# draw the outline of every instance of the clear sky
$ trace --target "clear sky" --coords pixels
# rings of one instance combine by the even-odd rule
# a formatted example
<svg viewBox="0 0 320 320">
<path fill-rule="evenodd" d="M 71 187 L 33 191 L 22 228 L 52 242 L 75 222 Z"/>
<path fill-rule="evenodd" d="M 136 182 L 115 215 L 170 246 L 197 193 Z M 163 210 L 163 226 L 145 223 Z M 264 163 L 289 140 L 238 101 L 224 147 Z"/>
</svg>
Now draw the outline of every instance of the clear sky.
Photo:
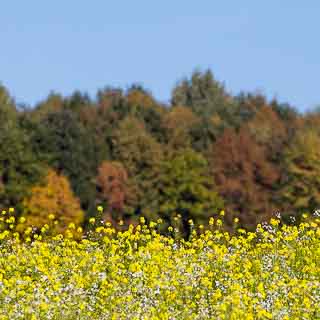
<svg viewBox="0 0 320 320">
<path fill-rule="evenodd" d="M 319 39 L 320 23 L 320 0 L 314 0 L 223 1 L 207 0 L 139 0 L 133 1 L 115 0 L 57 0 L 53 1 L 33 0 L 9 0 L 1 2 L 0 19 L 0 80 L 9 90 L 18 102 L 32 105 L 46 97 L 51 90 L 67 95 L 78 89 L 94 95 L 97 89 L 108 85 L 126 87 L 137 82 L 142 84 L 153 93 L 156 98 L 164 102 L 169 100 L 171 91 L 176 82 L 185 76 L 189 76 L 196 67 L 202 70 L 210 68 L 218 80 L 224 82 L 228 91 L 237 94 L 241 90 L 248 91 L 259 90 L 270 98 L 276 96 L 282 102 L 288 102 L 302 110 L 320 104 L 320 43 Z"/>
</svg>

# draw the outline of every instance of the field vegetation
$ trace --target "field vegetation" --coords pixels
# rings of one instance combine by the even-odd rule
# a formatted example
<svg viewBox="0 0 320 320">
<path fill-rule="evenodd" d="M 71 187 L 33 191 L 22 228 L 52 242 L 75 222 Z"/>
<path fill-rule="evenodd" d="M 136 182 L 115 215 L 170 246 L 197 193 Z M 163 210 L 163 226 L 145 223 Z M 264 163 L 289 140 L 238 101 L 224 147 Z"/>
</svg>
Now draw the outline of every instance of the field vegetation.
<svg viewBox="0 0 320 320">
<path fill-rule="evenodd" d="M 17 232 L 13 212 L 1 214 L 2 230 L 0 238 L 0 319 L 168 319 L 288 319 L 320 319 L 320 219 L 316 217 L 310 219 L 305 215 L 299 226 L 282 225 L 279 219 L 272 219 L 269 224 L 258 225 L 254 233 L 237 227 L 235 218 L 233 234 L 222 230 L 224 217 L 223 210 L 217 219 L 211 218 L 206 225 L 195 225 L 189 220 L 190 236 L 188 240 L 181 237 L 179 228 L 170 226 L 165 234 L 159 234 L 162 220 L 147 223 L 143 217 L 139 223 L 121 231 L 122 221 L 116 228 L 109 223 L 100 223 L 93 218 L 89 222 L 92 230 L 84 234 L 82 228 L 72 223 L 60 234 L 51 232 L 57 222 L 56 217 L 50 216 L 50 223 L 37 230 L 28 227 L 23 233 Z M 20 218 L 20 225 L 26 222 Z"/>
</svg>

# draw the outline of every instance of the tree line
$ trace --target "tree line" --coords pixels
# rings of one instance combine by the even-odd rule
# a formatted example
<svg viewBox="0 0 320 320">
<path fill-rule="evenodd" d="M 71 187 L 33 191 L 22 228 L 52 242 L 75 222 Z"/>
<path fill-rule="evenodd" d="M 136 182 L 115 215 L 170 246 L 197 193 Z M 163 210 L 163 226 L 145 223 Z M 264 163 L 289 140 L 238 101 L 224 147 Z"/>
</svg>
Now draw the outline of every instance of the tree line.
<svg viewBox="0 0 320 320">
<path fill-rule="evenodd" d="M 62 231 L 70 221 L 87 226 L 90 218 L 98 216 L 97 205 L 104 207 L 102 219 L 123 224 L 135 223 L 142 215 L 149 220 L 161 219 L 164 226 L 175 225 L 178 215 L 182 230 L 187 230 L 190 218 L 196 223 L 204 223 L 224 209 L 227 227 L 237 217 L 241 226 L 250 229 L 280 211 L 284 220 L 299 222 L 302 213 L 316 211 L 320 202 L 320 110 L 302 114 L 289 104 L 268 99 L 260 93 L 241 93 L 237 95 L 229 94 L 223 84 L 217 81 L 211 70 L 202 72 L 196 71 L 188 78 L 182 80 L 173 88 L 170 104 L 161 103 L 154 98 L 151 93 L 139 85 L 133 85 L 128 89 L 108 87 L 98 91 L 94 99 L 83 93 L 76 91 L 70 96 L 64 97 L 57 93 L 52 93 L 42 102 L 31 108 L 17 105 L 5 87 L 0 86 L 0 210 L 15 207 L 16 216 L 25 216 L 30 224 L 37 226 L 44 225 L 52 214 L 58 217 L 57 228 Z"/>
</svg>

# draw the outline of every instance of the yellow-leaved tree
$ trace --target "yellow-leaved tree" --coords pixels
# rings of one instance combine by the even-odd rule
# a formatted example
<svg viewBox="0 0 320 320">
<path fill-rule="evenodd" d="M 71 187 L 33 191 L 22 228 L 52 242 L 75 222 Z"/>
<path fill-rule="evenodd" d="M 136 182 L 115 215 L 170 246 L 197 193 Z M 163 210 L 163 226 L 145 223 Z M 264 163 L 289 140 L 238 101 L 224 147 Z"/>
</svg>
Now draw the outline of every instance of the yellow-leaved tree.
<svg viewBox="0 0 320 320">
<path fill-rule="evenodd" d="M 71 189 L 68 179 L 62 175 L 57 174 L 53 169 L 49 169 L 45 180 L 44 184 L 35 186 L 31 189 L 30 197 L 23 199 L 23 215 L 26 219 L 23 225 L 19 225 L 17 229 L 22 230 L 26 227 L 33 227 L 40 228 L 46 224 L 50 224 L 50 221 L 54 219 L 56 221 L 53 226 L 53 233 L 63 233 L 68 227 L 71 222 L 77 225 L 81 224 L 84 218 L 84 214 L 81 209 L 79 199 L 75 197 Z"/>
</svg>

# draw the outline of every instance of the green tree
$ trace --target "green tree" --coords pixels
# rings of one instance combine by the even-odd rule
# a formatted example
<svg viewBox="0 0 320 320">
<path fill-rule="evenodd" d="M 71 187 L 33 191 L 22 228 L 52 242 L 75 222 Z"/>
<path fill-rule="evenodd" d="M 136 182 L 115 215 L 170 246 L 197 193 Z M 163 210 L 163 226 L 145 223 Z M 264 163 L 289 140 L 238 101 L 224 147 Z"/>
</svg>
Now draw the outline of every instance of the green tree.
<svg viewBox="0 0 320 320">
<path fill-rule="evenodd" d="M 267 105 L 267 100 L 265 96 L 260 93 L 249 93 L 241 92 L 240 94 L 235 97 L 236 104 L 236 108 L 235 117 L 237 118 L 238 128 L 247 122 L 254 118 L 254 117 L 259 110 L 263 107 Z"/>
<path fill-rule="evenodd" d="M 185 79 L 179 83 L 173 90 L 172 95 L 172 105 L 176 106 L 180 105 L 189 107 L 197 114 L 202 116 L 209 117 L 215 113 L 217 113 L 223 116 L 227 116 L 232 98 L 226 92 L 224 86 L 215 79 L 211 71 L 209 69 L 203 73 L 197 71 L 193 72 L 191 79 Z"/>
<path fill-rule="evenodd" d="M 0 87 L 0 174 L 0 206 L 4 207 L 13 206 L 19 208 L 21 200 L 27 193 L 30 186 L 31 185 L 40 179 L 42 172 L 41 167 L 34 154 L 33 154 L 29 136 L 27 134 L 19 125 L 19 114 L 16 109 L 14 102 L 10 97 L 7 91 L 4 87 Z"/>
<path fill-rule="evenodd" d="M 308 127 L 303 130 L 297 132 L 290 146 L 284 151 L 284 168 L 286 171 L 288 178 L 283 184 L 281 201 L 285 204 L 284 215 L 294 215 L 299 219 L 303 213 L 307 212 L 310 213 L 319 208 L 320 200 L 320 135 L 313 129 Z"/>
<path fill-rule="evenodd" d="M 126 93 L 126 102 L 128 113 L 127 115 L 133 116 L 140 121 L 144 123 L 146 130 L 155 138 L 160 142 L 164 142 L 164 129 L 162 125 L 162 118 L 165 113 L 166 115 L 166 108 L 158 103 L 154 98 L 151 93 L 142 87 L 140 86 L 134 85 L 130 87 Z"/>
<path fill-rule="evenodd" d="M 237 110 L 235 101 L 231 95 L 227 93 L 223 85 L 216 80 L 210 70 L 203 72 L 196 71 L 192 74 L 191 79 L 185 79 L 179 83 L 174 89 L 172 93 L 172 98 L 171 102 L 173 106 L 185 106 L 191 109 L 196 115 L 200 116 L 201 121 L 195 125 L 192 131 L 193 146 L 196 150 L 204 153 L 216 139 L 223 132 L 224 128 L 236 126 L 236 114 Z"/>
<path fill-rule="evenodd" d="M 146 90 L 142 87 L 138 85 L 134 85 L 124 92 L 123 90 L 109 87 L 99 91 L 97 96 L 98 104 L 98 111 L 100 123 L 102 123 L 110 128 L 116 128 L 120 121 L 121 121 L 128 117 L 134 117 L 144 124 L 147 131 L 158 140 L 162 142 L 163 135 L 163 131 L 161 119 L 162 115 L 167 111 L 162 105 L 158 104 L 151 94 L 151 93 Z"/>
<path fill-rule="evenodd" d="M 47 164 L 58 172 L 68 177 L 70 181 L 72 188 L 75 193 L 81 200 L 81 204 L 84 210 L 94 209 L 90 207 L 94 204 L 95 194 L 95 185 L 93 181 L 100 159 L 97 159 L 95 151 L 93 138 L 79 120 L 77 115 L 70 110 L 64 109 L 60 111 L 47 114 L 41 121 L 36 135 L 33 135 L 33 143 L 37 145 L 37 148 L 42 155 Z"/>
<path fill-rule="evenodd" d="M 74 112 L 79 113 L 84 108 L 91 105 L 91 101 L 89 96 L 86 93 L 84 94 L 77 90 L 69 97 L 65 99 L 64 104 L 66 109 L 72 110 Z"/>
<path fill-rule="evenodd" d="M 189 219 L 192 219 L 195 224 L 207 224 L 210 217 L 218 213 L 223 207 L 223 201 L 218 195 L 215 190 L 215 186 L 212 180 L 208 174 L 208 166 L 207 162 L 203 156 L 190 149 L 185 149 L 171 159 L 164 161 L 161 168 L 161 175 L 158 180 L 157 187 L 159 191 L 158 202 L 160 216 L 164 219 L 167 225 L 175 225 L 174 218 L 177 214 L 181 215 L 183 229 L 182 234 L 188 237 L 190 229 Z"/>
<path fill-rule="evenodd" d="M 136 199 L 135 210 L 138 214 L 142 210 L 145 214 L 149 207 L 154 207 L 152 203 L 157 197 L 156 195 L 157 191 L 153 186 L 158 177 L 159 173 L 160 164 L 163 158 L 163 153 L 162 146 L 147 132 L 143 123 L 133 117 L 130 116 L 121 121 L 114 135 L 113 154 L 114 159 L 121 162 L 125 167 L 129 177 L 130 183 L 133 187 L 132 191 L 135 195 Z"/>
</svg>

